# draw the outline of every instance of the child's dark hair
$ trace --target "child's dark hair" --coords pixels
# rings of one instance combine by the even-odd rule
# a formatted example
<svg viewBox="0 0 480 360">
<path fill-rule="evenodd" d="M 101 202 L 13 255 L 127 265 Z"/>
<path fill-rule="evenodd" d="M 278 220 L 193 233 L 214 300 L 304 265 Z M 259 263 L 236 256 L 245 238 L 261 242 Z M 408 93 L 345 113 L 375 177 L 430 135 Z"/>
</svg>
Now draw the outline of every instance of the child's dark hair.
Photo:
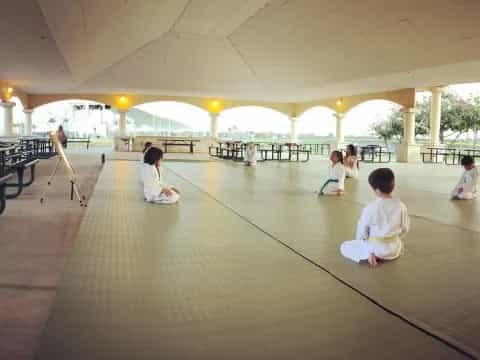
<svg viewBox="0 0 480 360">
<path fill-rule="evenodd" d="M 474 158 L 472 156 L 468 155 L 464 156 L 463 156 L 461 160 L 461 164 L 462 166 L 466 166 L 474 164 Z"/>
<path fill-rule="evenodd" d="M 145 153 L 149 147 L 150 148 L 152 146 L 152 142 L 147 142 L 144 144 L 144 148 L 142 152 Z"/>
<path fill-rule="evenodd" d="M 378 168 L 370 173 L 368 181 L 370 185 L 374 190 L 378 190 L 385 194 L 390 194 L 393 190 L 395 186 L 395 178 L 394 174 L 392 170 L 388 168 Z"/>
<path fill-rule="evenodd" d="M 150 165 L 154 165 L 157 161 L 162 159 L 163 157 L 163 151 L 160 149 L 156 147 L 151 147 L 146 153 L 144 159 L 144 163 L 146 163 Z"/>
<path fill-rule="evenodd" d="M 331 152 L 333 153 L 331 154 L 335 153 L 337 155 L 338 161 L 339 162 L 342 164 L 344 163 L 343 158 L 343 156 L 342 151 L 336 150 L 335 150 Z"/>
<path fill-rule="evenodd" d="M 347 151 L 349 151 L 351 156 L 357 156 L 357 149 L 353 144 L 349 144 L 348 146 L 347 144 Z"/>
</svg>

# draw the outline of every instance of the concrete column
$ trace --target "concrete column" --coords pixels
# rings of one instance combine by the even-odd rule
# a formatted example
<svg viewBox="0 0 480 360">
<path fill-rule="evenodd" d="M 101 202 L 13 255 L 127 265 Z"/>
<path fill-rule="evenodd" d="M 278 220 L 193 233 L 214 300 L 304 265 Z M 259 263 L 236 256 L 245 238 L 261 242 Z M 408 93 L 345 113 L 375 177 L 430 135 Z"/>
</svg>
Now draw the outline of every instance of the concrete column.
<svg viewBox="0 0 480 360">
<path fill-rule="evenodd" d="M 403 143 L 410 145 L 415 144 L 415 109 L 413 108 L 405 108 L 403 109 L 404 121 L 404 132 Z"/>
<path fill-rule="evenodd" d="M 218 120 L 219 114 L 217 113 L 210 113 L 210 117 L 211 121 L 210 126 L 210 137 L 213 141 L 214 140 L 218 138 Z"/>
<path fill-rule="evenodd" d="M 396 160 L 399 162 L 417 162 L 421 160 L 421 147 L 415 144 L 415 108 L 403 108 L 404 120 L 404 134 L 402 143 L 396 146 Z"/>
<path fill-rule="evenodd" d="M 118 131 L 119 137 L 125 137 L 127 134 L 127 120 L 126 116 L 127 110 L 118 110 L 119 114 L 119 133 Z"/>
<path fill-rule="evenodd" d="M 431 103 L 430 126 L 430 137 L 429 141 L 430 145 L 440 145 L 440 132 L 441 110 L 441 99 L 444 88 L 440 87 L 435 87 L 431 89 L 432 95 Z"/>
<path fill-rule="evenodd" d="M 25 134 L 26 136 L 30 136 L 32 135 L 33 123 L 32 117 L 34 109 L 24 109 L 23 111 L 25 115 L 25 129 L 24 127 Z"/>
<path fill-rule="evenodd" d="M 337 113 L 339 112 L 335 113 L 336 123 L 336 134 L 335 149 L 341 149 L 344 143 L 344 138 L 343 123 L 345 115 L 344 113 Z"/>
<path fill-rule="evenodd" d="M 297 118 L 295 117 L 290 117 L 290 126 L 291 124 L 290 133 L 290 142 L 292 143 L 296 143 L 298 142 L 297 125 Z"/>
<path fill-rule="evenodd" d="M 0 102 L 0 106 L 4 108 L 3 122 L 4 126 L 3 127 L 4 130 L 2 135 L 9 136 L 13 136 L 14 134 L 13 110 L 13 108 L 16 104 L 13 102 Z"/>
</svg>

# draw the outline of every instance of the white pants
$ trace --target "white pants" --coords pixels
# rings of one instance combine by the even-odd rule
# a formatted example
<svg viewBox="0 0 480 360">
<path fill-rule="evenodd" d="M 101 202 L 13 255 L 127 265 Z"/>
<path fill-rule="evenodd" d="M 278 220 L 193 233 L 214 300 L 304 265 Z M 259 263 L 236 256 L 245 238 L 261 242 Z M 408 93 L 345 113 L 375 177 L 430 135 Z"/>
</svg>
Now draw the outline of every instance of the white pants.
<svg viewBox="0 0 480 360">
<path fill-rule="evenodd" d="M 463 191 L 460 193 L 459 194 L 458 189 L 454 189 L 451 194 L 451 198 L 453 199 L 466 200 L 471 200 L 476 198 L 477 196 L 476 192 L 467 192 Z"/>
<path fill-rule="evenodd" d="M 353 240 L 349 241 L 346 241 L 341 244 L 340 251 L 343 256 L 357 263 L 361 261 L 367 260 L 372 253 L 378 258 L 386 260 L 392 260 L 398 258 L 401 254 L 403 246 L 401 240 L 386 243 L 367 240 Z"/>
<path fill-rule="evenodd" d="M 357 168 L 353 168 L 345 167 L 346 175 L 347 178 L 350 178 L 357 179 L 359 174 Z"/>
<path fill-rule="evenodd" d="M 176 203 L 180 200 L 180 196 L 178 193 L 174 192 L 173 193 L 173 194 L 169 196 L 165 195 L 166 194 L 161 194 L 157 196 L 149 201 L 150 202 L 157 204 L 172 204 Z"/>
<path fill-rule="evenodd" d="M 319 191 L 319 194 L 322 195 L 336 195 L 338 194 L 338 190 L 340 190 L 339 186 L 338 181 L 327 180 L 321 187 Z"/>
</svg>

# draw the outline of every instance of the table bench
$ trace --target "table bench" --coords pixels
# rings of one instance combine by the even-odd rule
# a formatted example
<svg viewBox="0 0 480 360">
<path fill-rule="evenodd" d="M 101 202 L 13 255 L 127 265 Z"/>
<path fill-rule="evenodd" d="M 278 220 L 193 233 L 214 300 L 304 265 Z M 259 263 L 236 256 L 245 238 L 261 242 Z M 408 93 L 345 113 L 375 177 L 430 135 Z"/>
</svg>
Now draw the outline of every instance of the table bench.
<svg viewBox="0 0 480 360">
<path fill-rule="evenodd" d="M 89 137 L 87 138 L 67 138 L 67 146 L 70 143 L 85 143 L 88 151 L 90 144 L 91 141 Z"/>
<path fill-rule="evenodd" d="M 428 151 L 421 152 L 422 158 L 422 163 L 442 163 L 449 164 L 449 158 L 450 160 L 450 164 L 453 165 L 455 164 L 458 156 L 458 160 L 460 161 L 460 153 L 457 154 L 457 149 L 453 148 L 437 147 L 427 147 L 426 150 Z"/>
<path fill-rule="evenodd" d="M 12 199 L 18 197 L 22 192 L 24 188 L 29 186 L 35 181 L 35 167 L 39 160 L 36 156 L 35 150 L 31 149 L 20 143 L 5 147 L 6 146 L 0 147 L 1 152 L 0 154 L 1 158 L 2 174 L 4 175 L 11 174 L 11 178 L 16 174 L 17 182 L 5 182 L 3 186 L 6 192 L 5 188 L 15 188 L 15 193 L 6 193 L 4 196 L 8 199 Z M 30 177 L 28 181 L 24 181 L 25 170 L 30 169 Z"/>
<path fill-rule="evenodd" d="M 386 163 L 391 162 L 392 153 L 385 148 L 381 146 L 377 145 L 369 145 L 360 148 L 360 161 L 368 163 Z"/>
<path fill-rule="evenodd" d="M 164 150 L 165 153 L 168 153 L 168 146 L 184 146 L 189 148 L 189 151 L 192 155 L 194 152 L 194 147 L 196 146 L 195 142 L 200 142 L 200 140 L 179 139 L 170 139 L 163 142 Z"/>
</svg>

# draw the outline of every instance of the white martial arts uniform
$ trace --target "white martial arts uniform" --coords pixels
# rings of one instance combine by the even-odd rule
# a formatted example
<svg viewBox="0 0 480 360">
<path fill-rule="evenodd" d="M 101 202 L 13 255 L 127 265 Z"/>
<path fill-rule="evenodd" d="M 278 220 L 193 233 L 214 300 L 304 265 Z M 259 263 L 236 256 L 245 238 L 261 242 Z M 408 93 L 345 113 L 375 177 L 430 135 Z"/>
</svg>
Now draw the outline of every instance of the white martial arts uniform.
<svg viewBox="0 0 480 360">
<path fill-rule="evenodd" d="M 337 195 L 338 190 L 344 190 L 344 185 L 346 173 L 345 172 L 345 168 L 343 164 L 338 161 L 334 166 L 330 166 L 329 171 L 329 176 L 327 180 L 323 184 L 320 188 L 319 193 L 322 195 Z"/>
<path fill-rule="evenodd" d="M 409 229 L 409 220 L 406 207 L 400 200 L 391 198 L 380 198 L 378 197 L 364 208 L 357 226 L 356 240 L 346 241 L 342 244 L 340 250 L 342 255 L 356 262 L 367 260 L 372 252 L 378 258 L 388 260 L 392 260 L 400 256 L 403 246 L 401 237 L 405 235 Z"/>
<path fill-rule="evenodd" d="M 358 160 L 356 156 L 347 156 L 344 160 L 346 176 L 348 178 L 352 178 L 357 179 L 359 174 L 358 164 Z"/>
<path fill-rule="evenodd" d="M 247 147 L 245 151 L 245 162 L 253 166 L 256 165 L 257 159 L 257 151 L 255 146 L 253 149 Z"/>
<path fill-rule="evenodd" d="M 458 183 L 454 189 L 451 194 L 452 199 L 457 199 L 466 200 L 475 199 L 477 195 L 476 193 L 476 189 L 478 177 L 478 171 L 476 167 L 469 170 L 465 170 L 460 179 Z M 463 191 L 459 192 L 462 187 Z"/>
<path fill-rule="evenodd" d="M 145 164 L 142 168 L 142 177 L 144 185 L 144 197 L 146 201 L 155 203 L 166 204 L 170 204 L 178 202 L 180 198 L 179 194 L 175 192 L 169 196 L 161 193 L 162 189 L 169 186 L 163 184 L 162 179 L 162 170 L 160 167 L 159 169 L 154 165 Z"/>
</svg>

